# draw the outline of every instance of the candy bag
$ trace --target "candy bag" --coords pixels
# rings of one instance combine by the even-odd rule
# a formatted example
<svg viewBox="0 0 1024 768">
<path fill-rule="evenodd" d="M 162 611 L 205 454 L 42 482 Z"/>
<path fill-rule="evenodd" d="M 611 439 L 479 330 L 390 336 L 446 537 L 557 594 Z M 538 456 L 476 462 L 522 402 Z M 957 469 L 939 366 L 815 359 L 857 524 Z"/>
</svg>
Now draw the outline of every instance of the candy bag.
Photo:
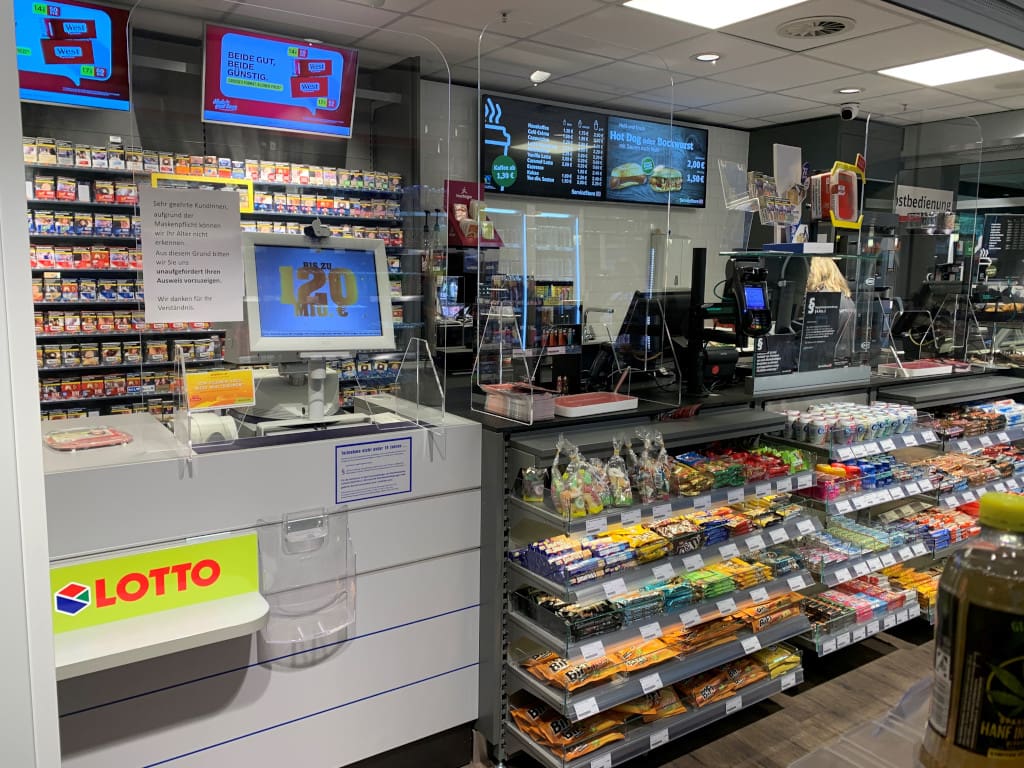
<svg viewBox="0 0 1024 768">
<path fill-rule="evenodd" d="M 546 475 L 546 470 L 539 467 L 527 467 L 522 472 L 521 494 L 524 501 L 538 503 L 543 502 L 544 498 L 544 490 Z"/>
<path fill-rule="evenodd" d="M 623 438 L 618 437 L 613 439 L 613 454 L 606 464 L 606 471 L 610 493 L 612 506 L 621 507 L 632 506 L 634 502 L 632 490 L 625 461 L 621 455 Z"/>
<path fill-rule="evenodd" d="M 610 481 L 608 475 L 607 465 L 598 458 L 589 459 L 589 463 L 592 467 L 594 488 L 603 507 L 609 507 L 613 505 L 613 498 Z"/>
<path fill-rule="evenodd" d="M 562 451 L 568 442 L 560 435 L 556 445 L 551 471 L 551 490 L 552 500 L 556 511 L 564 517 L 569 517 L 571 505 L 562 473 L 559 467 Z"/>
</svg>

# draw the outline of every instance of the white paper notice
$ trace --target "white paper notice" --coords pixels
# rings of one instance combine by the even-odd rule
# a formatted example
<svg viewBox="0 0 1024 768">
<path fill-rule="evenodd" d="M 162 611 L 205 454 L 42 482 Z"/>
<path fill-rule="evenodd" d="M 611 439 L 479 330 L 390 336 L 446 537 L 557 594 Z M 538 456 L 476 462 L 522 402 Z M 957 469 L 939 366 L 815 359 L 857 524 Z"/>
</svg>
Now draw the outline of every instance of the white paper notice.
<svg viewBox="0 0 1024 768">
<path fill-rule="evenodd" d="M 341 504 L 370 499 L 396 496 L 413 492 L 412 438 L 402 437 L 340 445 L 336 446 L 336 503 Z"/>
<path fill-rule="evenodd" d="M 149 323 L 214 321 L 218 322 L 241 321 L 244 290 L 239 202 L 237 192 L 171 189 L 163 189 L 140 185 L 140 210 L 143 233 L 143 274 L 146 286 L 145 319 Z"/>
</svg>

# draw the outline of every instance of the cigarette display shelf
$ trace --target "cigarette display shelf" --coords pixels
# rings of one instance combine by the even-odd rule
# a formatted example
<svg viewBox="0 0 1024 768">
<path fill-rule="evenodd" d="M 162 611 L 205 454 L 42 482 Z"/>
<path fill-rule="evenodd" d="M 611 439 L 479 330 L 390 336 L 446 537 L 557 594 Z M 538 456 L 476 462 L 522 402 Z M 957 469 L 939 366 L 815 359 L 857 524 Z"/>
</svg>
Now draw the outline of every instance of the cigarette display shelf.
<svg viewBox="0 0 1024 768">
<path fill-rule="evenodd" d="M 587 660 L 605 655 L 605 648 L 632 642 L 641 642 L 660 637 L 671 628 L 696 626 L 706 621 L 733 614 L 738 610 L 762 604 L 786 594 L 812 586 L 815 580 L 805 569 L 748 589 L 740 589 L 714 599 L 677 607 L 665 613 L 648 617 L 642 621 L 613 631 L 595 635 L 576 641 L 571 640 L 567 635 L 557 635 L 515 609 L 511 610 L 509 618 L 523 633 L 566 658 Z"/>
<path fill-rule="evenodd" d="M 400 199 L 404 194 L 402 190 L 386 190 L 333 186 L 317 185 L 301 183 L 271 182 L 267 181 L 253 180 L 254 188 L 297 192 L 301 190 L 311 190 L 335 193 L 357 197 L 387 199 Z M 205 178 L 196 176 L 197 179 Z"/>
<path fill-rule="evenodd" d="M 540 521 L 562 529 L 567 534 L 586 533 L 595 534 L 617 524 L 630 525 L 659 520 L 690 510 L 701 510 L 713 507 L 810 487 L 814 480 L 814 472 L 802 472 L 752 483 L 743 486 L 717 488 L 699 496 L 678 496 L 664 502 L 638 505 L 626 508 L 611 508 L 602 513 L 579 518 L 566 519 L 556 511 L 547 490 L 544 502 L 528 502 L 509 494 L 509 504 L 512 509 L 532 516 Z M 787 520 L 787 530 L 792 527 Z M 810 530 L 801 532 L 805 536 Z"/>
<path fill-rule="evenodd" d="M 31 243 L 38 244 L 78 244 L 101 245 L 137 245 L 142 238 L 135 236 L 111 236 L 88 234 L 54 234 L 30 233 L 29 238 Z"/>
<path fill-rule="evenodd" d="M 205 336 L 218 335 L 223 336 L 225 332 L 223 329 L 169 329 L 165 330 L 156 330 L 138 331 L 132 330 L 112 332 L 82 333 L 42 334 L 36 334 L 37 343 L 45 343 L 51 340 L 59 340 L 70 341 L 74 340 L 109 339 L 161 338 L 179 336 Z"/>
<path fill-rule="evenodd" d="M 152 362 L 126 363 L 110 365 L 101 365 L 66 367 L 46 367 L 38 369 L 40 376 L 56 376 L 72 374 L 79 375 L 87 375 L 91 373 L 126 371 L 135 370 L 155 370 L 175 368 L 179 364 L 175 361 L 168 361 L 164 362 Z M 195 360 L 186 362 L 189 368 L 196 366 L 215 366 L 224 362 L 220 359 L 214 360 Z"/>
<path fill-rule="evenodd" d="M 137 211 L 139 205 L 132 203 L 100 203 L 92 201 L 46 199 L 29 198 L 27 202 L 29 208 L 34 208 L 48 209 L 48 208 L 65 210 L 69 209 L 94 210 L 131 213 Z"/>
<path fill-rule="evenodd" d="M 245 219 L 275 219 L 298 220 L 310 222 L 316 219 L 326 222 L 377 225 L 400 226 L 402 222 L 401 218 L 391 217 L 376 217 L 350 216 L 319 213 L 307 213 L 271 211 L 242 212 L 241 216 Z"/>
<path fill-rule="evenodd" d="M 745 630 L 738 632 L 735 639 L 709 649 L 682 656 L 608 682 L 586 687 L 576 692 L 561 691 L 545 684 L 510 660 L 507 666 L 514 687 L 527 690 L 573 721 L 581 720 L 668 685 L 672 685 L 726 663 L 745 657 L 765 647 L 788 640 L 808 631 L 811 626 L 805 617 L 797 616 L 755 634 Z"/>
<path fill-rule="evenodd" d="M 130 170 L 123 168 L 108 168 L 85 166 L 29 163 L 25 163 L 24 168 L 51 173 L 55 175 L 68 175 L 98 177 L 117 177 L 126 179 L 138 175 L 149 176 L 149 173 L 138 170 Z"/>
<path fill-rule="evenodd" d="M 90 404 L 109 404 L 119 402 L 136 402 L 156 398 L 164 399 L 174 397 L 176 393 L 169 392 L 161 393 L 134 393 L 110 396 L 101 396 L 85 398 L 73 398 L 57 400 L 42 400 L 39 404 L 41 408 L 73 406 L 84 406 Z"/>
<path fill-rule="evenodd" d="M 947 440 L 944 447 L 947 452 L 956 452 L 965 453 L 969 451 L 976 451 L 996 445 L 1004 445 L 1024 439 L 1024 425 L 1018 425 L 981 435 L 965 438 L 958 438 Z"/>
<path fill-rule="evenodd" d="M 931 551 L 924 541 L 917 541 L 910 544 L 906 544 L 880 552 L 872 553 L 852 558 L 824 569 L 819 576 L 821 583 L 828 587 L 834 587 L 841 584 L 894 565 L 930 555 Z"/>
<path fill-rule="evenodd" d="M 144 300 L 140 299 L 132 300 L 109 300 L 97 299 L 99 300 L 48 302 L 34 302 L 34 308 L 40 310 L 83 309 L 109 307 L 116 307 L 141 309 L 144 305 Z"/>
<path fill-rule="evenodd" d="M 41 276 L 51 273 L 57 273 L 62 276 L 107 277 L 119 276 L 126 277 L 137 276 L 142 274 L 142 270 L 135 268 L 74 268 L 55 267 L 51 268 L 32 268 L 32 276 Z"/>
<path fill-rule="evenodd" d="M 779 437 L 770 437 L 771 442 L 777 442 L 793 447 L 824 455 L 828 455 L 830 459 L 843 461 L 858 458 L 868 457 L 891 451 L 930 445 L 938 445 L 942 442 L 933 427 L 923 427 L 884 438 L 851 444 L 830 443 L 823 445 L 814 445 L 801 441 Z"/>
<path fill-rule="evenodd" d="M 819 656 L 825 656 L 864 640 L 881 632 L 919 617 L 923 614 L 919 603 L 915 600 L 908 602 L 901 608 L 887 612 L 866 622 L 831 630 L 826 627 L 812 627 L 809 632 L 796 638 L 794 642 L 815 652 Z"/>
<path fill-rule="evenodd" d="M 1024 488 L 1024 473 L 1018 473 L 1008 478 L 1004 478 L 962 491 L 955 493 L 942 494 L 939 498 L 939 505 L 944 508 L 951 509 L 961 505 L 977 501 L 988 492 L 1017 492 Z"/>
<path fill-rule="evenodd" d="M 542 765 L 552 768 L 614 768 L 666 744 L 676 740 L 801 684 L 804 679 L 803 668 L 798 668 L 776 678 L 763 680 L 743 688 L 730 698 L 698 708 L 688 707 L 688 711 L 675 717 L 626 729 L 626 739 L 572 761 L 563 761 L 522 732 L 514 723 L 507 724 L 508 731 L 522 748 Z"/>
</svg>

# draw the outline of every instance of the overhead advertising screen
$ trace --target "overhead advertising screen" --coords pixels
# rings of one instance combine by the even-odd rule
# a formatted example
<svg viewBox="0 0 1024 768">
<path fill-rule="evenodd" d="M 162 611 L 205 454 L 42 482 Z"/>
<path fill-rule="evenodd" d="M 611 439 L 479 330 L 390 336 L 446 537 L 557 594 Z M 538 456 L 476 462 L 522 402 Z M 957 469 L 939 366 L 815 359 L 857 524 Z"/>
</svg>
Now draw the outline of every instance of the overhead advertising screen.
<svg viewBox="0 0 1024 768">
<path fill-rule="evenodd" d="M 610 201 L 655 204 L 666 204 L 670 200 L 673 205 L 689 207 L 704 207 L 706 203 L 706 183 L 708 136 L 707 130 L 681 125 L 671 125 L 611 115 L 608 119 L 607 157 L 608 172 L 605 199 Z"/>
<path fill-rule="evenodd" d="M 207 122 L 266 128 L 347 138 L 351 137 L 358 58 L 358 51 L 274 35 L 211 25 L 206 25 L 203 103 L 203 120 Z"/>
<path fill-rule="evenodd" d="M 126 111 L 130 108 L 128 56 L 128 11 L 80 1 L 52 2 L 31 2 L 27 0 L 14 0 L 16 46 L 21 99 L 35 102 Z"/>
<path fill-rule="evenodd" d="M 585 111 L 492 95 L 483 95 L 481 109 L 481 150 L 483 183 L 487 192 L 586 200 L 604 200 L 606 116 Z"/>
</svg>

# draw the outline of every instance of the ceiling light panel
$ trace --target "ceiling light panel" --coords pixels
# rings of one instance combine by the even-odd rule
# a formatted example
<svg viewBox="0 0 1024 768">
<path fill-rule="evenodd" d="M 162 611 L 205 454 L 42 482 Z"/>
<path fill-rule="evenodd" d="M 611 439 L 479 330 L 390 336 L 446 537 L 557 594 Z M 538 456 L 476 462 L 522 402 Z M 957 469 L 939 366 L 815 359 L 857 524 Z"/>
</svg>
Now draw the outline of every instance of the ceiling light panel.
<svg viewBox="0 0 1024 768">
<path fill-rule="evenodd" d="M 887 69 L 880 70 L 879 74 L 885 75 L 932 87 L 972 80 L 1024 70 L 1024 61 L 990 49 L 978 50 Z"/>
<path fill-rule="evenodd" d="M 804 0 L 716 0 L 710 3 L 692 2 L 682 2 L 678 0 L 628 0 L 624 6 L 690 24 L 711 29 L 716 29 L 774 12 L 782 9 L 801 4 Z"/>
</svg>

